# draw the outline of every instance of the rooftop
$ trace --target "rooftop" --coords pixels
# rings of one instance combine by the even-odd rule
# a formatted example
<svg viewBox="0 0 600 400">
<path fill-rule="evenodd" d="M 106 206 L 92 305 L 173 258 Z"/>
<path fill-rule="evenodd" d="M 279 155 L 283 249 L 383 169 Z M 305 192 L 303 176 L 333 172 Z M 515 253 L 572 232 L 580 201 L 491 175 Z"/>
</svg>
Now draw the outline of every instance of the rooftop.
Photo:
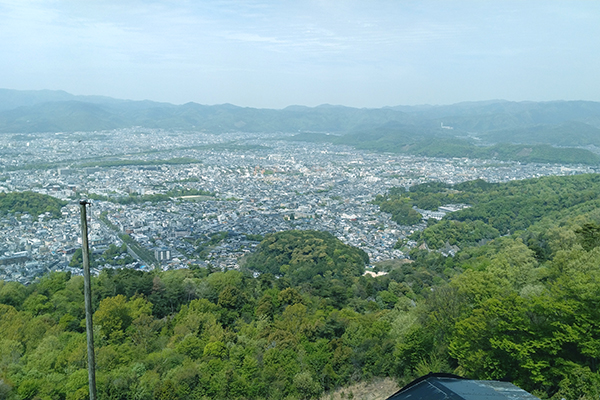
<svg viewBox="0 0 600 400">
<path fill-rule="evenodd" d="M 509 382 L 497 381 L 471 380 L 456 375 L 440 373 L 431 373 L 415 380 L 404 387 L 386 400 L 403 400 L 407 399 L 414 400 L 539 400 L 538 398 L 521 389 Z"/>
</svg>

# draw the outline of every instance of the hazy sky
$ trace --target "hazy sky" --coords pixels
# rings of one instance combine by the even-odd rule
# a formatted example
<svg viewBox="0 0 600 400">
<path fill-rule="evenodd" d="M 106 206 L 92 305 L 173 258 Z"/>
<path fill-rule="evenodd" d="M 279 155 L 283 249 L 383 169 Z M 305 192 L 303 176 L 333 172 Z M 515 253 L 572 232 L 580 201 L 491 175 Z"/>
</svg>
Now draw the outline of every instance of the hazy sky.
<svg viewBox="0 0 600 400">
<path fill-rule="evenodd" d="M 74 94 L 93 94 L 137 100 L 146 99 L 182 104 L 191 101 L 203 104 L 231 103 L 242 106 L 280 108 L 293 104 L 313 106 L 324 103 L 361 107 L 379 107 L 387 105 L 440 104 L 487 99 L 528 100 L 600 100 L 600 1 L 487 1 L 416 1 L 388 0 L 335 1 L 285 0 L 277 1 L 121 0 L 0 0 L 0 87 L 12 89 L 61 89 Z"/>
</svg>

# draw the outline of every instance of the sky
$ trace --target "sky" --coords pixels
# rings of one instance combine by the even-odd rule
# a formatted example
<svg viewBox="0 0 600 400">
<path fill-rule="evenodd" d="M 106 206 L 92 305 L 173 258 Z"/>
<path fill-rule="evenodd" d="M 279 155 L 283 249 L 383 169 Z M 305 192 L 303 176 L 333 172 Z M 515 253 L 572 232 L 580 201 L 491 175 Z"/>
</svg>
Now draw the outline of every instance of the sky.
<svg viewBox="0 0 600 400">
<path fill-rule="evenodd" d="M 335 104 L 371 108 L 399 105 L 438 104 L 497 99 L 516 101 L 583 100 L 600 101 L 600 1 L 420 0 L 281 0 L 277 1 L 145 0 L 0 0 L 0 88 L 27 90 L 64 90 L 75 95 L 101 95 L 124 99 L 161 101 L 170 103 L 231 104 L 248 107 L 281 108 L 291 105 Z"/>
</svg>

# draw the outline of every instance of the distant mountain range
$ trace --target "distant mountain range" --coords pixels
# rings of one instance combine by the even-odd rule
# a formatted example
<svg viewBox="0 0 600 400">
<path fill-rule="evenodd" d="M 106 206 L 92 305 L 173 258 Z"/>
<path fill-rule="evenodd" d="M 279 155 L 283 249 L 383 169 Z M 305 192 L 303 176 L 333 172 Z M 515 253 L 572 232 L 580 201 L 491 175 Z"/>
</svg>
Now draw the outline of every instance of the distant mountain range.
<svg viewBox="0 0 600 400">
<path fill-rule="evenodd" d="M 440 142 L 452 143 L 454 157 L 462 154 L 483 155 L 481 149 L 504 143 L 533 146 L 542 145 L 571 147 L 600 146 L 600 103 L 585 101 L 515 102 L 500 100 L 469 102 L 439 106 L 401 106 L 372 109 L 325 105 L 315 107 L 293 106 L 278 110 L 240 107 L 228 104 L 207 106 L 194 103 L 178 105 L 148 101 L 122 100 L 99 96 L 75 96 L 63 91 L 21 91 L 0 89 L 0 133 L 16 133 L 94 131 L 140 126 L 150 128 L 175 129 L 219 133 L 233 131 L 299 133 L 296 139 L 307 140 L 326 140 L 382 151 L 404 152 L 428 155 L 433 151 L 424 149 L 433 145 L 439 155 L 448 153 L 440 150 Z M 516 154 L 536 153 L 532 150 L 521 151 L 523 146 L 516 150 Z M 314 133 L 331 134 L 321 137 Z M 501 154 L 493 149 L 490 154 Z"/>
<path fill-rule="evenodd" d="M 147 101 L 129 101 L 97 96 L 74 96 L 62 91 L 19 91 L 0 89 L 0 133 L 26 133 L 56 131 L 93 131 L 140 126 L 151 128 L 194 130 L 217 133 L 233 131 L 264 132 L 289 132 L 310 131 L 333 132 L 339 133 L 348 132 L 360 126 L 375 126 L 388 121 L 405 120 L 407 116 L 403 112 L 391 109 L 358 109 L 346 107 L 325 105 L 313 108 L 298 106 L 292 106 L 282 110 L 246 108 L 228 104 L 209 106 L 192 103 L 177 105 Z"/>
</svg>

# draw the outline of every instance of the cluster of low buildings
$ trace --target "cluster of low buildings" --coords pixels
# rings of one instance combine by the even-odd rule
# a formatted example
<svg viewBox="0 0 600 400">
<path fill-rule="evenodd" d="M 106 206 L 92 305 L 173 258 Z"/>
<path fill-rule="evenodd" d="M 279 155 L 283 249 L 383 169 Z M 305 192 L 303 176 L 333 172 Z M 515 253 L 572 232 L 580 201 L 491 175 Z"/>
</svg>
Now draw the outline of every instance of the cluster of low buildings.
<svg viewBox="0 0 600 400">
<path fill-rule="evenodd" d="M 392 186 L 408 186 L 432 180 L 454 183 L 480 178 L 493 182 L 542 176 L 594 172 L 590 167 L 530 164 L 464 159 L 436 159 L 366 152 L 343 146 L 295 142 L 271 135 L 237 133 L 218 135 L 134 129 L 105 132 L 37 135 L 17 135 L 0 143 L 0 191 L 30 190 L 68 200 L 61 219 L 51 219 L 45 213 L 36 218 L 28 215 L 6 215 L 0 218 L 0 279 L 26 282 L 49 270 L 80 270 L 67 266 L 73 253 L 80 245 L 79 210 L 78 199 L 95 194 L 110 200 L 94 201 L 89 212 L 90 243 L 95 251 L 101 251 L 111 244 L 121 245 L 120 235 L 127 234 L 157 259 L 155 263 L 163 268 L 180 268 L 192 264 L 222 268 L 238 268 L 240 257 L 256 249 L 259 237 L 269 233 L 293 229 L 329 231 L 345 243 L 362 248 L 368 253 L 372 262 L 405 257 L 402 252 L 394 248 L 395 243 L 420 227 L 399 226 L 371 203 L 377 194 L 384 194 Z M 175 190 L 202 190 L 212 195 L 173 197 L 168 201 L 119 204 L 117 198 L 169 193 Z M 467 205 L 449 205 L 449 209 L 435 211 L 419 210 L 426 218 L 437 218 Z M 139 260 L 128 267 L 148 269 L 150 262 L 130 248 L 130 253 Z M 156 160 L 179 160 L 199 160 L 191 162 L 160 164 Z M 223 240 L 206 245 L 216 234 L 221 234 Z M 139 160 L 141 165 L 135 165 L 130 160 Z"/>
</svg>

